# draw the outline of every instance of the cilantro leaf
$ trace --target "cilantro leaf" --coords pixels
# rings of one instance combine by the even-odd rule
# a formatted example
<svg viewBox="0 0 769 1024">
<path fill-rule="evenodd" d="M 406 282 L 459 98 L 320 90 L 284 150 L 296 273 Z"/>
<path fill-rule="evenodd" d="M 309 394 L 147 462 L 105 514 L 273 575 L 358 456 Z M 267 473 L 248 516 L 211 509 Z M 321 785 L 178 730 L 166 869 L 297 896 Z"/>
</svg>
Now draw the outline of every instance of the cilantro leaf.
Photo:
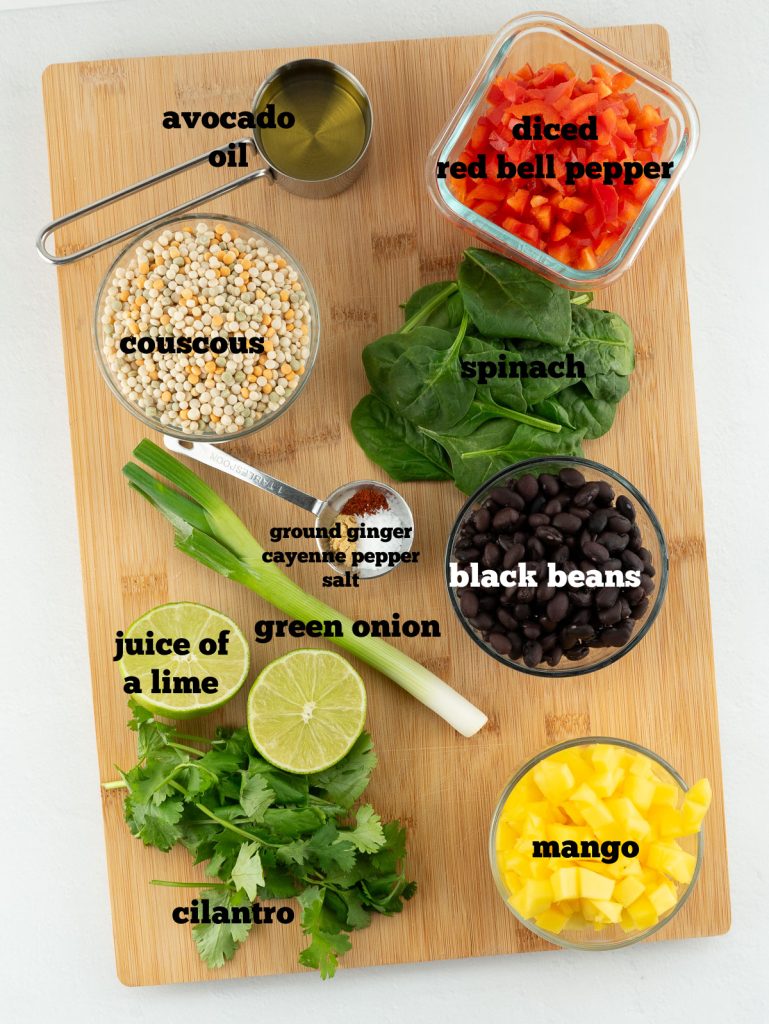
<svg viewBox="0 0 769 1024">
<path fill-rule="evenodd" d="M 306 888 L 298 898 L 302 908 L 301 925 L 303 932 L 311 937 L 310 945 L 299 954 L 299 961 L 302 965 L 320 970 L 321 979 L 332 977 L 338 965 L 338 957 L 352 948 L 349 936 L 340 929 L 339 923 L 324 914 L 325 891 L 315 886 Z"/>
<path fill-rule="evenodd" d="M 287 864 L 295 864 L 301 866 L 305 863 L 308 853 L 309 840 L 295 840 L 281 846 L 276 852 L 277 859 Z"/>
<path fill-rule="evenodd" d="M 222 967 L 226 961 L 231 959 L 239 946 L 248 936 L 252 923 L 200 924 L 193 926 L 192 933 L 199 955 L 210 968 Z M 240 894 L 233 894 L 226 890 L 218 889 L 210 889 L 200 892 L 200 899 L 208 899 L 213 907 L 221 907 L 229 911 L 235 906 L 243 906 L 246 902 Z"/>
<path fill-rule="evenodd" d="M 309 777 L 311 789 L 318 791 L 323 798 L 346 809 L 350 808 L 367 787 L 372 772 L 377 763 L 370 735 L 364 731 L 355 743 L 348 754 L 337 764 L 326 770 Z"/>
<path fill-rule="evenodd" d="M 124 810 L 126 820 L 133 834 L 142 840 L 144 844 L 154 846 L 164 851 L 168 850 L 180 839 L 181 831 L 177 824 L 182 815 L 183 805 L 181 800 L 169 799 L 160 804 L 152 803 L 134 803 L 129 796 L 125 803 Z"/>
<path fill-rule="evenodd" d="M 356 827 L 352 830 L 346 830 L 341 833 L 347 840 L 353 844 L 358 851 L 365 853 L 374 853 L 385 845 L 386 841 L 382 826 L 380 817 L 371 805 L 366 804 L 359 807 L 356 812 Z"/>
<path fill-rule="evenodd" d="M 261 822 L 264 818 L 264 812 L 275 802 L 275 793 L 269 786 L 264 776 L 257 773 L 253 774 L 243 771 L 239 797 L 240 804 L 246 817 L 255 822 Z"/>
<path fill-rule="evenodd" d="M 324 823 L 324 815 L 320 811 L 312 807 L 304 808 L 270 808 L 264 814 L 264 822 L 278 840 L 288 840 L 300 837 L 304 833 L 313 831 Z"/>
<path fill-rule="evenodd" d="M 174 727 L 157 721 L 152 712 L 138 704 L 132 697 L 127 704 L 133 715 L 127 726 L 137 733 L 137 744 L 139 761 L 144 760 L 148 755 L 165 747 L 170 743 L 174 734 Z"/>
<path fill-rule="evenodd" d="M 307 851 L 314 861 L 318 863 L 322 869 L 327 870 L 337 867 L 344 871 L 349 871 L 354 865 L 356 856 L 354 846 L 344 835 L 340 834 L 335 824 L 329 821 L 315 832 L 308 844 Z"/>
<path fill-rule="evenodd" d="M 239 852 L 231 874 L 232 881 L 238 889 L 244 891 L 250 901 L 255 900 L 258 886 L 263 886 L 265 881 L 260 857 L 259 848 L 256 843 L 246 843 L 240 846 Z"/>
<path fill-rule="evenodd" d="M 371 920 L 371 915 L 369 911 L 364 908 L 362 901 L 358 895 L 352 889 L 343 893 L 341 897 L 347 906 L 346 923 L 350 928 L 361 929 L 368 927 Z"/>
</svg>

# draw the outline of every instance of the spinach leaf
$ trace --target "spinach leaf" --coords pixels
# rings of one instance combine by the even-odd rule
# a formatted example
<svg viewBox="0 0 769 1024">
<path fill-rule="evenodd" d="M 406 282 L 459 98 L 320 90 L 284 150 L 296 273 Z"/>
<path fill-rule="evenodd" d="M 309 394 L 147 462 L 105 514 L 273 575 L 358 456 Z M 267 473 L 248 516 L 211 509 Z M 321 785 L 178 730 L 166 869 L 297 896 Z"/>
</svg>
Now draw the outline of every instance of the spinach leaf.
<svg viewBox="0 0 769 1024">
<path fill-rule="evenodd" d="M 449 429 L 463 418 L 468 410 L 475 394 L 475 383 L 461 377 L 459 363 L 459 352 L 469 320 L 466 313 L 455 340 L 448 352 L 413 344 L 400 355 L 387 374 L 386 390 L 381 396 L 399 414 L 417 426 L 431 426 L 438 430 Z M 421 333 L 435 328 L 418 328 Z"/>
<path fill-rule="evenodd" d="M 458 273 L 459 288 L 464 305 L 481 334 L 495 337 L 530 339 L 562 349 L 567 347 L 570 333 L 572 308 L 568 292 L 529 270 L 497 254 L 477 248 L 470 248 L 465 251 Z"/>
<path fill-rule="evenodd" d="M 447 296 L 437 307 L 431 310 L 420 323 L 443 329 L 459 328 L 464 311 L 462 299 L 455 287 L 452 293 Z M 456 282 L 442 281 L 426 285 L 414 292 L 404 305 L 404 321 L 407 323 L 430 302 L 447 291 L 450 285 L 456 285 Z"/>
<path fill-rule="evenodd" d="M 398 333 L 385 335 L 364 347 L 362 357 L 365 371 L 370 384 L 375 393 L 386 396 L 388 388 L 388 376 L 397 359 L 413 345 L 419 345 L 440 351 L 449 349 L 454 341 L 453 335 L 447 331 L 427 326 L 417 327 L 408 335 Z"/>
<path fill-rule="evenodd" d="M 557 398 L 549 399 L 534 407 L 533 411 L 538 415 L 553 418 L 567 428 L 573 430 L 583 429 L 585 439 L 595 439 L 606 433 L 612 426 L 616 412 L 615 402 L 595 398 L 585 386 L 580 382 L 559 393 Z"/>
<path fill-rule="evenodd" d="M 352 413 L 351 424 L 354 436 L 366 455 L 397 481 L 450 479 L 449 463 L 444 451 L 438 444 L 392 410 L 374 395 L 368 394 L 358 403 Z"/>
<path fill-rule="evenodd" d="M 634 351 L 632 334 L 628 325 L 618 314 L 585 306 L 571 306 L 572 317 L 570 347 L 576 357 L 583 361 L 588 376 L 611 372 L 623 376 L 629 375 L 634 370 Z"/>
<path fill-rule="evenodd" d="M 478 385 L 478 389 L 487 389 L 493 396 L 494 400 L 511 409 L 525 411 L 527 404 L 523 394 L 521 380 L 517 378 L 504 378 L 496 377 L 489 380 L 483 385 Z M 486 361 L 498 364 L 501 353 L 508 357 L 509 353 L 504 346 L 498 343 L 492 344 L 487 340 L 474 337 L 468 337 L 463 344 L 461 351 L 461 358 L 479 362 Z"/>
<path fill-rule="evenodd" d="M 607 373 L 587 377 L 582 381 L 584 385 L 594 398 L 609 402 L 617 403 L 628 393 L 630 386 L 629 376 L 620 375 L 615 373 Z"/>
</svg>

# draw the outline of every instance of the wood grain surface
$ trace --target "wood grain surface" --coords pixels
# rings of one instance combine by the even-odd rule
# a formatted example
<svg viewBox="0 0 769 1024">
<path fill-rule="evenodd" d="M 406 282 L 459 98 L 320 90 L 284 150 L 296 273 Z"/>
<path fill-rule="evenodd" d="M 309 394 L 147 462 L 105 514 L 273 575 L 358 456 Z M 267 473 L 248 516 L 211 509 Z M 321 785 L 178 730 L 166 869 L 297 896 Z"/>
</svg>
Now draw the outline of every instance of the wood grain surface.
<svg viewBox="0 0 769 1024">
<path fill-rule="evenodd" d="M 645 494 L 660 518 L 670 549 L 670 585 L 662 614 L 639 647 L 611 668 L 571 680 L 526 679 L 482 655 L 453 617 L 443 580 L 442 561 L 447 535 L 464 498 L 451 483 L 402 485 L 415 514 L 419 566 L 407 566 L 356 591 L 325 591 L 341 611 L 356 617 L 438 618 L 443 637 L 397 642 L 489 713 L 488 727 L 466 740 L 387 680 L 363 666 L 369 697 L 369 724 L 381 760 L 368 794 L 383 815 L 400 817 L 409 827 L 409 871 L 420 889 L 403 914 L 356 934 L 344 967 L 519 952 L 550 948 L 515 922 L 495 891 L 488 864 L 487 831 L 498 793 L 516 766 L 546 745 L 578 734 L 616 735 L 646 744 L 672 763 L 689 782 L 706 775 L 716 794 L 706 826 L 704 867 L 692 898 L 658 939 L 711 935 L 727 931 L 730 912 L 696 417 L 680 209 L 675 196 L 633 269 L 598 299 L 627 318 L 636 336 L 637 368 L 610 434 L 586 445 L 586 453 L 623 473 Z M 56 216 L 232 138 L 232 133 L 161 129 L 164 109 L 246 109 L 262 77 L 285 60 L 312 54 L 339 62 L 363 80 L 372 99 L 377 122 L 369 167 L 351 190 L 324 202 L 301 199 L 259 182 L 219 200 L 211 212 L 238 216 L 275 234 L 303 262 L 319 297 L 323 327 L 320 357 L 303 396 L 270 428 L 232 446 L 233 453 L 321 497 L 345 480 L 381 475 L 357 447 L 349 428 L 349 412 L 367 388 L 359 354 L 364 344 L 400 323 L 399 304 L 420 284 L 452 275 L 468 237 L 440 217 L 426 195 L 422 174 L 426 153 L 486 52 L 486 36 L 54 65 L 43 77 L 54 212 Z M 114 633 L 156 603 L 198 599 L 226 611 L 250 634 L 254 620 L 275 616 L 266 603 L 173 550 L 170 528 L 123 481 L 120 469 L 146 430 L 111 397 L 96 366 L 91 330 L 95 294 L 116 249 L 58 271 L 100 777 L 105 780 L 134 761 L 134 737 L 126 728 L 126 699 L 111 656 Z M 150 878 L 203 879 L 184 849 L 164 855 L 132 839 L 123 821 L 119 790 L 104 794 L 104 818 L 118 975 L 128 985 L 154 984 L 296 971 L 303 938 L 298 924 L 256 929 L 229 965 L 212 973 L 200 962 L 187 927 L 173 924 L 169 913 L 191 893 L 149 886 Z M 229 172 L 205 166 L 60 232 L 60 253 L 94 240 L 214 187 Z M 298 524 L 288 505 L 218 474 L 201 470 L 264 543 L 270 526 Z M 600 30 L 603 39 L 656 69 L 668 71 L 668 36 L 658 25 Z M 268 648 L 252 644 L 254 669 L 298 643 L 278 640 Z M 246 692 L 204 725 L 242 722 Z M 320 567 L 305 564 L 293 577 L 321 597 Z M 78 695 L 85 709 L 89 692 L 86 681 Z"/>
</svg>

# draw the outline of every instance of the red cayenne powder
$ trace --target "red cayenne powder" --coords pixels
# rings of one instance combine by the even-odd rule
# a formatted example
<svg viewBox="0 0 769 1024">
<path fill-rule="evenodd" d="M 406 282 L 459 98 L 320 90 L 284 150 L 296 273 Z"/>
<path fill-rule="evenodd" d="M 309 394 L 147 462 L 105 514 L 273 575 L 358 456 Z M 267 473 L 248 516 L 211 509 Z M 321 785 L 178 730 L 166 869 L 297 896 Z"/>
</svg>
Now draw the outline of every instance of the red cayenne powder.
<svg viewBox="0 0 769 1024">
<path fill-rule="evenodd" d="M 383 492 L 373 488 L 364 487 L 351 496 L 341 509 L 341 514 L 364 516 L 389 508 L 388 502 Z"/>
</svg>

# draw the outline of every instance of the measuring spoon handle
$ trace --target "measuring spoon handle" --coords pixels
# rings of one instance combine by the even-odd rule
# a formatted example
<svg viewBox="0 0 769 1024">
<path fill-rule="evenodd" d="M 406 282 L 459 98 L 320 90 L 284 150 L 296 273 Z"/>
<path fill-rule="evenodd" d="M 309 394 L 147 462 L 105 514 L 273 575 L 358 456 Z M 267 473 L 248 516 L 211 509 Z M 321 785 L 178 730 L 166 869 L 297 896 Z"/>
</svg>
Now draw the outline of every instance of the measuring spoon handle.
<svg viewBox="0 0 769 1024">
<path fill-rule="evenodd" d="M 167 449 L 244 481 L 262 490 L 275 495 L 309 512 L 317 517 L 326 503 L 233 457 L 219 447 L 211 443 L 184 441 L 164 434 L 164 442 Z"/>
</svg>

